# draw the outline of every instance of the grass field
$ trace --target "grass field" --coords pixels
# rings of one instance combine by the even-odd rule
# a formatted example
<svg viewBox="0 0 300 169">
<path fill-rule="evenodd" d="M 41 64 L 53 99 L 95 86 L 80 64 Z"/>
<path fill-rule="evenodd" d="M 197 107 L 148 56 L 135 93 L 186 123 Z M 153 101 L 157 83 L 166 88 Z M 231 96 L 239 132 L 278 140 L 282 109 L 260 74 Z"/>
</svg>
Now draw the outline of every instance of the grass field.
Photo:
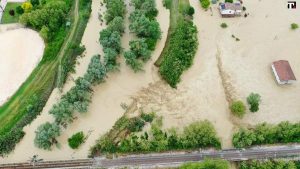
<svg viewBox="0 0 300 169">
<path fill-rule="evenodd" d="M 4 12 L 1 23 L 4 24 L 13 23 L 17 23 L 19 19 L 19 15 L 20 16 L 16 11 L 16 7 L 20 6 L 23 3 L 7 3 L 7 5 Z M 12 17 L 9 13 L 10 10 L 14 10 L 15 11 L 15 15 L 13 16 Z"/>
</svg>

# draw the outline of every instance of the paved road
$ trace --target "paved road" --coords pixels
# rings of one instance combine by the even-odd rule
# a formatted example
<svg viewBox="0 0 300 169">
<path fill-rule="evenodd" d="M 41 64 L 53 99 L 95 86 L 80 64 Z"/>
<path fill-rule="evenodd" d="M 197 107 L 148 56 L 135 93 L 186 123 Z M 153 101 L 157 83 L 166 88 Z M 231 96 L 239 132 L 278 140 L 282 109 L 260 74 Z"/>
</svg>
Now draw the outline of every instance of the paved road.
<svg viewBox="0 0 300 169">
<path fill-rule="evenodd" d="M 102 158 L 74 160 L 62 161 L 42 162 L 36 165 L 35 168 L 59 168 L 74 167 L 97 168 L 101 167 L 106 168 L 126 167 L 124 166 L 132 167 L 136 166 L 143 167 L 147 167 L 151 168 L 158 166 L 177 166 L 183 163 L 187 162 L 196 161 L 200 161 L 206 158 L 219 158 L 224 159 L 230 161 L 241 161 L 253 159 L 259 159 L 282 158 L 287 158 L 300 157 L 300 145 L 295 145 L 293 146 L 270 147 L 266 148 L 259 148 L 243 150 L 238 150 L 234 149 L 230 150 L 214 151 L 202 151 L 187 153 L 181 153 L 177 152 L 171 153 L 163 153 L 143 155 L 134 155 L 130 156 L 111 159 Z M 32 168 L 31 164 L 25 163 L 18 163 L 16 164 L 6 164 L 0 165 L 0 168 Z"/>
</svg>

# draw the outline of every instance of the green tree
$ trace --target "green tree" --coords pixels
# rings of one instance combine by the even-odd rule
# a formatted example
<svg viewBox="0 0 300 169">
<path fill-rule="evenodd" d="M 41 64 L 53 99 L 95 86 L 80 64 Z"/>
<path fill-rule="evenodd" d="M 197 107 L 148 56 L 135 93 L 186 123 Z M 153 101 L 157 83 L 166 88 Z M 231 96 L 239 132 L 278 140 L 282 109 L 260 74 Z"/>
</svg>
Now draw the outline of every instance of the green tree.
<svg viewBox="0 0 300 169">
<path fill-rule="evenodd" d="M 210 5 L 210 0 L 199 0 L 201 4 L 202 8 L 207 9 L 208 9 L 208 8 Z"/>
<path fill-rule="evenodd" d="M 243 128 L 239 130 L 239 132 L 234 134 L 233 137 L 232 144 L 233 142 L 234 147 L 239 148 L 247 147 L 252 145 L 256 140 L 256 138 L 255 134 L 251 131 L 247 129 L 246 129 Z"/>
<path fill-rule="evenodd" d="M 226 3 L 233 3 L 233 0 L 225 0 Z"/>
<path fill-rule="evenodd" d="M 59 126 L 55 124 L 47 122 L 48 123 L 43 124 L 38 127 L 36 132 L 36 136 L 34 140 L 35 145 L 39 148 L 41 148 L 47 150 L 51 150 L 51 146 L 54 144 L 58 144 L 57 143 L 56 137 L 60 136 L 60 134 L 61 130 Z"/>
<path fill-rule="evenodd" d="M 291 29 L 294 30 L 298 29 L 299 28 L 298 24 L 294 23 L 291 24 Z"/>
<path fill-rule="evenodd" d="M 27 13 L 31 12 L 33 6 L 32 5 L 30 2 L 25 2 L 21 5 L 25 13 Z"/>
<path fill-rule="evenodd" d="M 104 1 L 106 4 L 106 9 L 107 7 L 106 13 L 104 17 L 106 21 L 107 24 L 111 22 L 114 18 L 118 17 L 122 17 L 123 19 L 126 10 L 126 6 L 125 5 L 124 0 L 106 0 Z"/>
<path fill-rule="evenodd" d="M 251 93 L 247 98 L 247 101 L 250 106 L 250 111 L 253 112 L 257 112 L 259 109 L 259 104 L 261 101 L 261 96 L 259 94 L 255 93 Z"/>
<path fill-rule="evenodd" d="M 101 83 L 105 81 L 107 71 L 106 70 L 105 66 L 101 63 L 100 59 L 100 55 L 97 55 L 93 56 L 90 63 L 89 64 L 87 72 L 84 76 L 84 78 L 88 80 L 91 84 L 97 84 Z"/>
<path fill-rule="evenodd" d="M 130 66 L 134 71 L 135 72 L 142 71 L 143 69 L 142 70 L 143 65 L 142 64 L 137 58 L 136 54 L 132 51 L 126 51 L 124 54 L 124 56 L 126 60 L 126 64 Z"/>
<path fill-rule="evenodd" d="M 243 102 L 241 101 L 236 101 L 232 103 L 230 107 L 232 113 L 237 116 L 241 118 L 244 116 L 246 112 L 245 113 L 246 108 Z"/>
<path fill-rule="evenodd" d="M 85 140 L 85 136 L 83 132 L 82 131 L 77 133 L 76 133 L 69 138 L 68 137 L 68 142 L 69 146 L 73 149 L 78 149 L 81 144 L 83 144 Z"/>
<path fill-rule="evenodd" d="M 22 7 L 23 6 L 17 6 L 16 8 L 16 12 L 20 15 L 24 13 L 24 11 Z"/>
<path fill-rule="evenodd" d="M 124 22 L 122 17 L 116 16 L 118 17 L 116 17 L 112 20 L 108 26 L 108 29 L 112 32 L 116 31 L 120 33 L 123 33 L 125 29 Z"/>
<path fill-rule="evenodd" d="M 49 38 L 49 31 L 50 31 L 48 27 L 47 26 L 43 26 L 39 33 L 42 38 L 47 42 Z"/>
</svg>

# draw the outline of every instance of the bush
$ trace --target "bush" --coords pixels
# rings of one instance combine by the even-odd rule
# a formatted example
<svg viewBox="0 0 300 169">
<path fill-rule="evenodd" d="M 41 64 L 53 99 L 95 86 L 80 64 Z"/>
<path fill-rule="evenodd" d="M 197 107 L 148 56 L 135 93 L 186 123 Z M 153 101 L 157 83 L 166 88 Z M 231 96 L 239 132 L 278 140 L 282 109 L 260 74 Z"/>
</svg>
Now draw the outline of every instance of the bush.
<svg viewBox="0 0 300 169">
<path fill-rule="evenodd" d="M 202 8 L 207 9 L 208 9 L 208 8 L 210 5 L 210 0 L 199 0 L 201 4 Z"/>
<path fill-rule="evenodd" d="M 230 165 L 228 161 L 219 159 L 212 160 L 210 159 L 206 159 L 202 162 L 200 162 L 188 163 L 184 164 L 179 167 L 179 169 L 229 169 L 230 167 Z"/>
<path fill-rule="evenodd" d="M 250 111 L 253 112 L 257 112 L 259 109 L 259 104 L 261 100 L 261 96 L 259 94 L 255 93 L 252 93 L 247 97 L 247 101 L 250 106 Z"/>
<path fill-rule="evenodd" d="M 223 28 L 227 28 L 229 26 L 225 23 L 222 23 L 220 26 Z"/>
<path fill-rule="evenodd" d="M 9 11 L 10 16 L 15 16 L 15 11 L 12 9 L 10 10 Z"/>
<path fill-rule="evenodd" d="M 298 24 L 294 23 L 291 24 L 291 29 L 294 30 L 298 29 L 299 28 Z"/>
<path fill-rule="evenodd" d="M 225 0 L 225 3 L 233 3 L 233 0 Z"/>
<path fill-rule="evenodd" d="M 141 114 L 141 118 L 146 122 L 150 122 L 151 123 L 155 117 L 156 116 L 154 112 L 150 113 L 147 113 L 149 114 L 143 113 Z"/>
<path fill-rule="evenodd" d="M 73 135 L 68 139 L 68 143 L 71 148 L 74 149 L 78 149 L 79 146 L 83 143 L 84 143 L 85 139 L 85 136 L 83 132 L 81 132 L 83 131 L 79 132 Z"/>
<path fill-rule="evenodd" d="M 191 6 L 189 6 L 187 13 L 189 16 L 193 16 L 195 12 L 194 8 Z"/>
<path fill-rule="evenodd" d="M 21 15 L 22 13 L 23 15 L 24 11 L 22 7 L 21 6 L 17 6 L 16 8 L 16 12 Z"/>
<path fill-rule="evenodd" d="M 245 106 L 243 102 L 241 101 L 235 101 L 235 103 L 234 101 L 230 107 L 231 111 L 234 115 L 239 117 L 242 118 L 245 114 L 246 107 Z"/>
<path fill-rule="evenodd" d="M 248 129 L 240 129 L 239 132 L 235 133 L 233 136 L 233 143 L 234 147 L 238 148 L 247 147 L 254 145 L 270 144 L 285 143 L 300 143 L 300 137 L 299 139 L 300 131 L 300 123 L 296 123 L 294 124 L 287 122 L 281 122 L 280 124 L 276 125 L 272 125 L 264 123 L 256 125 L 254 128 Z"/>
</svg>

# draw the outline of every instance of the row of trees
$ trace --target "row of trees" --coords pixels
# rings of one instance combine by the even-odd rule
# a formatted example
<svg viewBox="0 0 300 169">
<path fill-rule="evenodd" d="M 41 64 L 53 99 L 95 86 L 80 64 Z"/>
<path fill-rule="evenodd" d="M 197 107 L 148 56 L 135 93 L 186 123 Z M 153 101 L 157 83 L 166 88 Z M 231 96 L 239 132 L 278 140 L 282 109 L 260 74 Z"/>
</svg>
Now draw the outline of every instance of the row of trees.
<svg viewBox="0 0 300 169">
<path fill-rule="evenodd" d="M 270 144 L 283 143 L 299 143 L 300 141 L 300 123 L 297 123 L 293 124 L 289 122 L 282 122 L 277 125 L 273 125 L 264 123 L 256 125 L 254 128 L 249 129 L 241 128 L 238 132 L 233 135 L 233 140 L 232 140 L 234 147 L 239 148 L 248 147 L 254 145 Z"/>
<path fill-rule="evenodd" d="M 180 134 L 174 129 L 167 131 L 163 131 L 161 128 L 161 122 L 156 122 L 152 123 L 150 131 L 140 134 L 134 133 L 143 129 L 140 128 L 134 132 L 132 132 L 124 138 L 117 137 L 117 142 L 111 137 L 108 135 L 104 135 L 99 141 L 97 146 L 92 149 L 92 155 L 97 151 L 103 153 L 113 153 L 117 152 L 122 153 L 152 152 L 157 152 L 173 150 L 188 149 L 192 149 L 206 147 L 212 147 L 221 148 L 220 142 L 216 135 L 216 131 L 211 123 L 207 121 L 201 121 L 199 122 L 195 122 L 184 128 L 184 132 Z"/>
<path fill-rule="evenodd" d="M 196 26 L 194 26 L 192 21 L 184 19 L 182 19 L 178 22 L 177 26 L 170 36 L 170 43 L 168 49 L 163 54 L 163 58 L 159 70 L 162 77 L 164 79 L 171 85 L 169 86 L 175 87 L 180 82 L 180 78 L 183 72 L 188 69 L 192 65 L 193 61 L 198 45 L 197 34 L 197 30 Z"/>
<path fill-rule="evenodd" d="M 242 169 L 299 169 L 300 167 L 300 166 L 297 166 L 296 162 L 292 161 L 283 161 L 279 160 L 277 161 L 254 161 L 242 162 L 239 164 L 239 168 Z"/>
<path fill-rule="evenodd" d="M 52 107 L 49 112 L 54 117 L 55 121 L 53 124 L 48 122 L 39 126 L 36 132 L 36 136 L 34 141 L 36 146 L 43 149 L 50 150 L 53 144 L 57 143 L 56 139 L 60 134 L 62 127 L 67 127 L 67 125 L 73 122 L 74 118 L 74 113 L 76 112 L 83 113 L 87 113 L 89 104 L 91 102 L 91 98 L 93 90 L 92 91 L 92 86 L 101 83 L 105 80 L 107 71 L 105 66 L 101 63 L 99 54 L 95 56 L 93 56 L 84 77 L 79 77 L 75 82 L 75 86 L 70 89 L 67 93 L 63 95 L 59 102 Z"/>
<path fill-rule="evenodd" d="M 103 29 L 100 33 L 100 40 L 99 38 L 100 43 L 103 47 L 104 55 L 104 63 L 106 67 L 110 70 L 114 69 L 118 67 L 117 58 L 119 54 L 120 54 L 122 50 L 121 43 L 121 37 L 124 32 L 125 27 L 124 26 L 124 17 L 126 8 L 125 4 L 123 0 L 107 0 L 105 1 L 107 10 L 105 15 L 104 17 L 107 24 L 108 25 L 106 29 Z"/>
<path fill-rule="evenodd" d="M 138 38 L 137 40 L 133 40 L 129 42 L 130 50 L 125 52 L 124 56 L 126 60 L 126 64 L 130 66 L 135 72 L 142 70 L 142 66 L 143 66 L 142 62 L 145 62 L 149 60 L 151 56 L 151 51 L 154 50 L 158 39 L 161 37 L 161 32 L 159 24 L 156 20 L 156 18 L 158 11 L 156 8 L 156 4 L 155 0 L 130 0 L 135 9 L 130 15 L 129 19 L 131 23 L 130 22 L 129 28 L 131 32 L 136 34 Z"/>
</svg>

